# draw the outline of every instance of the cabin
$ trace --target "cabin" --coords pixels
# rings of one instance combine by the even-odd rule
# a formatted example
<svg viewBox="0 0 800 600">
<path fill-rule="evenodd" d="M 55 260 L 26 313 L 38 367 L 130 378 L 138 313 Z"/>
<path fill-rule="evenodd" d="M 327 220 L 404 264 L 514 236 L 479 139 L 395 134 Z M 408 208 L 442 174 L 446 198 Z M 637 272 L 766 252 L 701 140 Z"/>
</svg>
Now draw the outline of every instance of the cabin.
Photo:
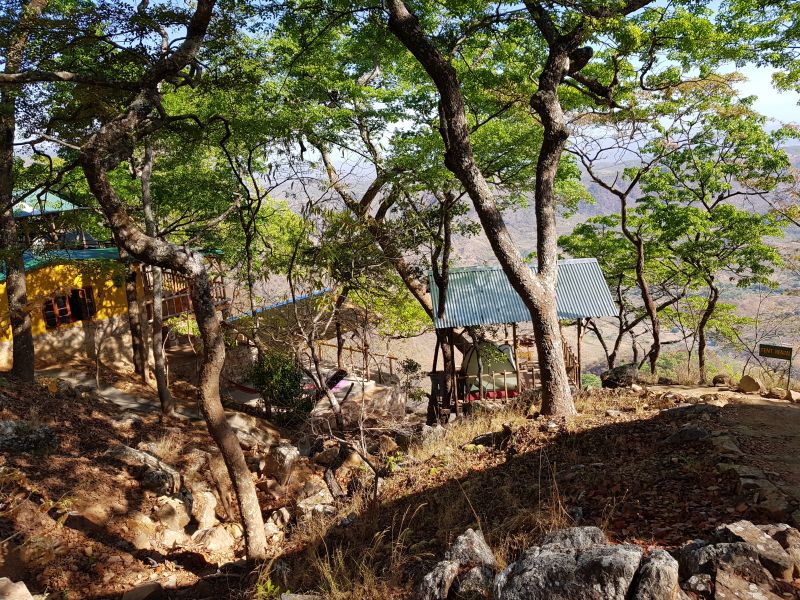
<svg viewBox="0 0 800 600">
<path fill-rule="evenodd" d="M 76 359 L 99 359 L 111 364 L 132 363 L 133 357 L 130 322 L 131 310 L 137 311 L 149 321 L 152 317 L 152 300 L 148 270 L 135 261 L 121 257 L 119 249 L 114 247 L 35 250 L 24 255 L 29 310 L 31 315 L 37 367 L 64 364 Z M 184 276 L 167 270 L 164 274 L 164 289 L 162 307 L 164 319 L 191 312 L 190 283 Z M 5 285 L 5 273 L 0 272 L 0 369 L 10 370 L 12 361 L 12 339 Z M 218 307 L 226 303 L 224 282 L 218 278 L 213 281 L 212 290 Z"/>
<path fill-rule="evenodd" d="M 493 338 L 469 349 L 454 372 L 431 371 L 432 395 L 440 413 L 457 413 L 463 409 L 469 410 L 474 400 L 514 398 L 526 390 L 537 388 L 539 380 L 535 341 L 530 323 L 531 315 L 499 265 L 450 268 L 445 296 L 445 310 L 441 318 L 434 314 L 434 328 L 444 331 L 455 357 L 454 330 L 480 326 L 493 332 Z M 613 316 L 618 312 L 599 264 L 595 258 L 566 259 L 558 262 L 556 293 L 557 312 L 562 325 L 574 323 L 577 328 L 577 352 L 562 335 L 562 348 L 568 375 L 574 387 L 580 390 L 582 373 L 581 340 L 588 319 Z M 432 274 L 428 275 L 433 307 L 439 306 L 440 291 Z M 450 390 L 450 397 L 444 397 L 444 389 Z"/>
</svg>

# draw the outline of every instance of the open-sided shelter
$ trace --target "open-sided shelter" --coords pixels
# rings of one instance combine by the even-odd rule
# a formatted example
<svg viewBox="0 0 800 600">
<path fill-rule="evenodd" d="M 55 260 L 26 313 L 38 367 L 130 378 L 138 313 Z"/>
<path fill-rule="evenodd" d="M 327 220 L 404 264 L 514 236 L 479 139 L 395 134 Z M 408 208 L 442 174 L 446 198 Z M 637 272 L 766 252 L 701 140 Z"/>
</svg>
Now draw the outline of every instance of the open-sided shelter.
<svg viewBox="0 0 800 600">
<path fill-rule="evenodd" d="M 449 388 L 458 392 L 449 402 L 457 412 L 459 399 L 471 400 L 478 398 L 512 396 L 527 387 L 536 387 L 536 364 L 533 339 L 521 339 L 517 334 L 517 324 L 531 320 L 531 315 L 499 265 L 453 268 L 449 269 L 444 314 L 441 318 L 434 314 L 434 325 L 437 330 L 450 330 L 467 327 L 489 325 L 511 325 L 512 331 L 511 349 L 513 359 L 502 364 L 513 364 L 515 371 L 499 373 L 481 369 L 477 377 L 474 372 L 475 356 L 466 361 L 460 372 L 440 375 L 451 378 L 453 384 Z M 578 351 L 576 355 L 562 337 L 562 346 L 569 375 L 576 387 L 580 387 L 581 367 L 581 353 L 580 342 L 586 320 L 598 317 L 612 316 L 618 313 L 599 264 L 594 258 L 560 260 L 558 264 L 556 297 L 558 317 L 563 320 L 575 321 L 578 331 Z M 433 307 L 438 307 L 440 291 L 431 272 L 429 280 Z"/>
</svg>

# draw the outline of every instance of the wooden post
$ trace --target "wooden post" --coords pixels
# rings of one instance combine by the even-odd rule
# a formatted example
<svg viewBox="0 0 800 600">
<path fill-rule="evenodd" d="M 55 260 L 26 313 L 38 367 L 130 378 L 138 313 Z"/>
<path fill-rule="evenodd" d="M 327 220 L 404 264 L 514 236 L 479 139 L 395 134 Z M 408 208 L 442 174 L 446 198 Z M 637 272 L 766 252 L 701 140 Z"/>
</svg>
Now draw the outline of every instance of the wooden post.
<svg viewBox="0 0 800 600">
<path fill-rule="evenodd" d="M 448 329 L 448 340 L 450 348 L 451 358 L 453 356 L 451 370 L 451 383 L 450 392 L 452 400 L 453 413 L 457 416 L 459 411 L 457 389 L 456 390 L 457 382 L 454 352 L 454 339 L 453 328 Z"/>
<path fill-rule="evenodd" d="M 520 363 L 518 353 L 518 344 L 517 327 L 516 323 L 512 323 L 512 332 L 513 352 L 515 368 L 517 380 L 517 392 L 518 396 L 522 392 Z"/>
<path fill-rule="evenodd" d="M 578 380 L 578 389 L 581 390 L 583 389 L 582 378 L 582 354 L 583 318 L 579 317 L 576 322 L 577 334 L 577 358 Z"/>
</svg>

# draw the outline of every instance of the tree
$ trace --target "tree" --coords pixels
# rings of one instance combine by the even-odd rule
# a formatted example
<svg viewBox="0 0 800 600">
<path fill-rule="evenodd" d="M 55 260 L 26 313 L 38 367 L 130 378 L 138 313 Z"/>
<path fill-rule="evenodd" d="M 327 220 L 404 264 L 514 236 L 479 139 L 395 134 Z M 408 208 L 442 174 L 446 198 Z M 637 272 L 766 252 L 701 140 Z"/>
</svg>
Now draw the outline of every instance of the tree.
<svg viewBox="0 0 800 600">
<path fill-rule="evenodd" d="M 13 356 L 12 373 L 24 381 L 34 381 L 34 348 L 28 304 L 23 255 L 24 249 L 19 240 L 19 234 L 13 212 L 15 202 L 15 158 L 14 147 L 17 130 L 16 105 L 19 94 L 18 89 L 8 86 L 0 86 L 0 248 L 6 271 L 6 291 L 13 342 Z M 23 67 L 30 31 L 47 5 L 47 0 L 30 0 L 22 5 L 13 26 L 6 31 L 3 61 L 5 74 L 15 73 Z"/>
<path fill-rule="evenodd" d="M 572 232 L 559 238 L 559 246 L 573 257 L 596 257 L 618 307 L 615 335 L 610 347 L 599 324 L 593 320 L 586 326 L 594 332 L 604 351 L 609 370 L 614 368 L 626 337 L 630 337 L 633 351 L 633 364 L 639 364 L 637 336 L 642 325 L 653 318 L 643 302 L 637 302 L 636 296 L 642 297 L 639 287 L 642 281 L 647 281 L 648 295 L 652 298 L 655 318 L 681 300 L 686 294 L 686 281 L 676 277 L 675 269 L 665 268 L 659 259 L 664 255 L 666 247 L 657 248 L 658 241 L 649 237 L 645 240 L 642 235 L 646 229 L 639 216 L 631 214 L 628 218 L 629 229 L 637 232 L 643 242 L 641 246 L 631 243 L 630 238 L 623 233 L 620 226 L 621 219 L 618 214 L 594 217 L 575 227 Z M 653 344 L 643 360 L 653 357 Z M 641 251 L 642 263 L 638 259 Z M 648 333 L 652 336 L 652 328 Z"/>
<path fill-rule="evenodd" d="M 750 101 L 727 94 L 715 97 L 715 103 L 684 125 L 685 144 L 660 159 L 659 168 L 646 173 L 642 179 L 643 196 L 638 203 L 658 229 L 658 238 L 670 251 L 689 280 L 706 287 L 706 304 L 696 327 L 700 380 L 706 382 L 707 328 L 717 308 L 721 293 L 720 279 L 741 287 L 770 284 L 770 277 L 781 261 L 778 251 L 765 240 L 782 235 L 781 217 L 752 206 L 753 201 L 792 181 L 789 161 L 782 147 L 784 141 L 792 135 L 787 129 L 765 132 L 766 119 L 752 110 Z M 736 203 L 752 203 L 740 208 Z"/>
<path fill-rule="evenodd" d="M 574 413 L 560 349 L 555 302 L 555 285 L 557 258 L 556 229 L 556 176 L 564 147 L 569 137 L 565 109 L 585 108 L 594 112 L 624 112 L 635 88 L 674 85 L 706 58 L 697 50 L 715 34 L 702 8 L 695 3 L 672 3 L 663 7 L 647 0 L 631 0 L 624 2 L 527 2 L 522 6 L 477 3 L 458 11 L 439 11 L 433 3 L 422 5 L 422 21 L 401 0 L 387 3 L 390 29 L 422 65 L 438 89 L 440 100 L 440 123 L 445 146 L 445 164 L 456 175 L 471 198 L 496 255 L 511 282 L 531 312 L 542 373 L 544 412 Z M 535 196 L 538 270 L 535 276 L 526 268 L 509 236 L 490 184 L 474 160 L 470 125 L 463 96 L 461 79 L 455 66 L 458 52 L 447 53 L 442 41 L 480 38 L 485 43 L 490 36 L 518 42 L 507 56 L 509 63 L 527 62 L 528 73 L 535 72 L 536 84 L 528 96 L 532 110 L 543 126 L 543 139 L 539 148 Z M 424 28 L 435 24 L 442 35 L 427 34 Z M 597 56 L 589 43 L 605 48 Z M 669 51 L 671 60 L 662 63 L 659 57 Z"/>
<path fill-rule="evenodd" d="M 251 558 L 264 558 L 266 550 L 263 522 L 254 484 L 236 436 L 225 418 L 219 396 L 219 376 L 224 358 L 224 343 L 212 298 L 203 256 L 198 252 L 146 234 L 132 219 L 113 182 L 113 174 L 122 161 L 130 157 L 138 141 L 174 121 L 163 110 L 161 86 L 190 81 L 198 74 L 195 61 L 211 21 L 215 0 L 200 0 L 192 11 L 170 10 L 148 14 L 147 3 L 141 4 L 132 18 L 143 25 L 143 31 L 155 31 L 164 43 L 154 47 L 144 43 L 129 52 L 121 51 L 103 36 L 87 35 L 77 55 L 74 50 L 57 55 L 53 70 L 32 69 L 3 74 L 0 83 L 19 85 L 26 83 L 67 82 L 78 87 L 73 95 L 65 94 L 63 106 L 80 97 L 84 84 L 110 88 L 114 93 L 98 96 L 99 103 L 81 105 L 78 115 L 64 121 L 63 133 L 80 138 L 79 144 L 69 144 L 119 246 L 138 261 L 185 274 L 192 282 L 192 303 L 203 341 L 204 353 L 199 386 L 199 405 L 212 437 L 222 453 L 235 490 L 244 527 L 247 554 Z M 186 24 L 186 33 L 173 48 L 166 36 L 170 28 Z M 109 19 L 106 30 L 113 30 L 113 24 L 130 22 L 117 16 Z M 94 52 L 100 56 L 96 61 L 90 60 Z M 55 102 L 52 113 L 58 112 Z"/>
</svg>

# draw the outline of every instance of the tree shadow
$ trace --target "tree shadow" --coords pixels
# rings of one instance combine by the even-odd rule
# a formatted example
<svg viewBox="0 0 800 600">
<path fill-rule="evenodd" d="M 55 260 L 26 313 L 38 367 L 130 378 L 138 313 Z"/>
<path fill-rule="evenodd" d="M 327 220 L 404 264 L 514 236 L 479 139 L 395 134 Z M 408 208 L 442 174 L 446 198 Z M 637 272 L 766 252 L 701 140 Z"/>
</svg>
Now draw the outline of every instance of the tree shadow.
<svg viewBox="0 0 800 600">
<path fill-rule="evenodd" d="M 335 552 L 345 556 L 355 578 L 365 569 L 385 579 L 396 578 L 401 567 L 405 583 L 418 578 L 467 527 L 480 528 L 503 561 L 513 561 L 520 551 L 538 541 L 549 529 L 577 524 L 601 526 L 614 541 L 671 547 L 709 534 L 720 524 L 746 518 L 758 523 L 776 522 L 776 516 L 765 511 L 737 491 L 737 481 L 718 472 L 715 465 L 732 459 L 720 458 L 709 438 L 692 441 L 690 435 L 671 443 L 666 440 L 682 427 L 700 427 L 713 434 L 723 431 L 738 406 L 718 407 L 702 405 L 641 415 L 621 412 L 618 421 L 587 428 L 546 433 L 546 420 L 532 421 L 516 433 L 507 453 L 478 455 L 456 448 L 400 470 L 387 487 L 387 498 L 366 508 L 350 527 L 331 526 L 312 549 L 284 557 L 293 567 L 286 583 L 292 590 L 317 588 L 320 562 L 332 564 Z M 800 426 L 800 407 L 792 407 L 787 416 L 786 405 L 767 405 L 757 408 Z M 758 456 L 746 455 L 734 461 L 742 463 L 758 462 Z M 401 551 L 406 559 L 397 561 Z"/>
</svg>

